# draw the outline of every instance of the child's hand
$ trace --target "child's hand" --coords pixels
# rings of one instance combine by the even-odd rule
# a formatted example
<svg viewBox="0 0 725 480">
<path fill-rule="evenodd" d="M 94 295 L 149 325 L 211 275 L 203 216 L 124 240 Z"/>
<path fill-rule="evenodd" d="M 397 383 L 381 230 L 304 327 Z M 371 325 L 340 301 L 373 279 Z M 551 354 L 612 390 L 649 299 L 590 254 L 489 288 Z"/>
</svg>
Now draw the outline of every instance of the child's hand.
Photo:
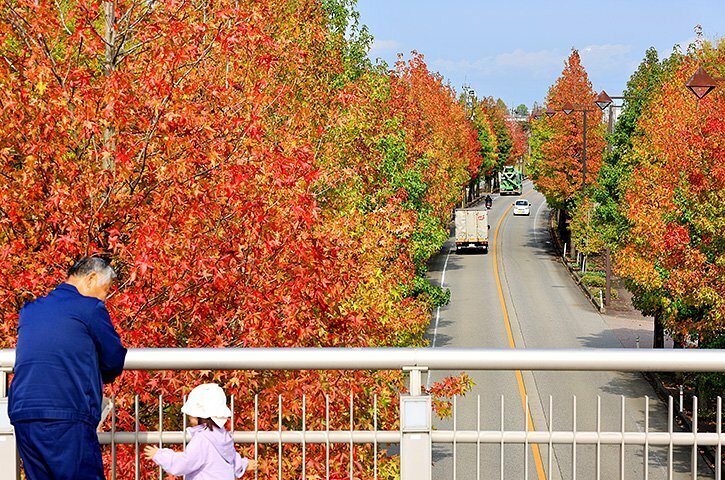
<svg viewBox="0 0 725 480">
<path fill-rule="evenodd" d="M 160 447 L 153 445 L 147 445 L 144 450 L 144 455 L 148 460 L 152 460 L 155 455 L 158 451 Z"/>
<path fill-rule="evenodd" d="M 254 459 L 249 459 L 248 461 L 247 470 L 250 471 L 256 471 L 258 466 L 258 461 Z"/>
</svg>

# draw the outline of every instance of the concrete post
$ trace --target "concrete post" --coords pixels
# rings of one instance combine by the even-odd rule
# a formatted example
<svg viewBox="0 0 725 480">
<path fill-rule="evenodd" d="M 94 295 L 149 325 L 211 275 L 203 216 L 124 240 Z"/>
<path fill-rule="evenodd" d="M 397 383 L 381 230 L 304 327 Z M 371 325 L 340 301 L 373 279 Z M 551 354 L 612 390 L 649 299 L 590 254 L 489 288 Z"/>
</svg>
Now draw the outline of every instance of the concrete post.
<svg viewBox="0 0 725 480">
<path fill-rule="evenodd" d="M 432 480 L 432 445 L 431 441 L 432 415 L 431 396 L 422 394 L 422 372 L 428 369 L 423 367 L 409 367 L 402 370 L 410 372 L 410 394 L 401 396 L 400 410 L 401 414 L 400 424 L 401 428 L 401 480 Z"/>
<path fill-rule="evenodd" d="M 609 306 L 611 303 L 611 279 L 612 275 L 611 262 L 611 252 L 609 247 L 605 247 L 605 304 Z"/>
<path fill-rule="evenodd" d="M 7 383 L 7 372 L 0 372 L 0 467 L 0 480 L 20 480 L 20 473 L 18 457 L 15 439 L 13 433 L 13 428 L 10 422 L 8 412 Z"/>
</svg>

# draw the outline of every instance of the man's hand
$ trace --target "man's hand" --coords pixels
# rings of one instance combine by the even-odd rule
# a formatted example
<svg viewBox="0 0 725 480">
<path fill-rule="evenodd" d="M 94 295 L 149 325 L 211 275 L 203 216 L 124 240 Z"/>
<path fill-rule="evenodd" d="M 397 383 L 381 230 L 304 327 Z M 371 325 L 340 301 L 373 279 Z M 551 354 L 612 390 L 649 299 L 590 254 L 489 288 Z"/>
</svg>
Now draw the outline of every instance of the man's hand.
<svg viewBox="0 0 725 480">
<path fill-rule="evenodd" d="M 247 470 L 250 471 L 256 471 L 258 466 L 258 461 L 254 459 L 249 459 L 248 462 Z"/>
<path fill-rule="evenodd" d="M 152 460 L 155 455 L 159 450 L 159 447 L 154 445 L 147 445 L 144 450 L 144 455 L 148 460 Z"/>
</svg>

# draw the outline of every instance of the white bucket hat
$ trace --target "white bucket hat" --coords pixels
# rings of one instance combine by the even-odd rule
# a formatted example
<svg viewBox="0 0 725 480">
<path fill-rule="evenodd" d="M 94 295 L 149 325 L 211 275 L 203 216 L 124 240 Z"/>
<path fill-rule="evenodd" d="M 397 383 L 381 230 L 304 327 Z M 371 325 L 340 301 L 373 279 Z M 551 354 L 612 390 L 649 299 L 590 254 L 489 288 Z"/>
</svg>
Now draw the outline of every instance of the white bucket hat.
<svg viewBox="0 0 725 480">
<path fill-rule="evenodd" d="M 226 395 L 221 387 L 213 383 L 198 385 L 190 393 L 186 401 L 181 410 L 185 414 L 199 418 L 210 418 L 221 428 L 223 428 L 228 418 L 231 417 L 231 412 L 226 403 Z"/>
</svg>

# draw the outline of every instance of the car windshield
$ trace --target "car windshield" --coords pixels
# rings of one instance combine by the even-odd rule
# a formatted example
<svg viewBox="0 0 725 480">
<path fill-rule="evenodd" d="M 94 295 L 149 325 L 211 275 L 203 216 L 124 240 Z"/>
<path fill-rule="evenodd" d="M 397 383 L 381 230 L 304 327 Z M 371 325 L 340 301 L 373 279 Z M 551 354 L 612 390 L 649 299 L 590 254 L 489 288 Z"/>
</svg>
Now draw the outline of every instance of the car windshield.
<svg viewBox="0 0 725 480">
<path fill-rule="evenodd" d="M 526 206 L 528 205 L 528 201 L 524 200 L 518 200 L 520 201 L 516 201 L 516 205 L 519 206 Z"/>
</svg>

